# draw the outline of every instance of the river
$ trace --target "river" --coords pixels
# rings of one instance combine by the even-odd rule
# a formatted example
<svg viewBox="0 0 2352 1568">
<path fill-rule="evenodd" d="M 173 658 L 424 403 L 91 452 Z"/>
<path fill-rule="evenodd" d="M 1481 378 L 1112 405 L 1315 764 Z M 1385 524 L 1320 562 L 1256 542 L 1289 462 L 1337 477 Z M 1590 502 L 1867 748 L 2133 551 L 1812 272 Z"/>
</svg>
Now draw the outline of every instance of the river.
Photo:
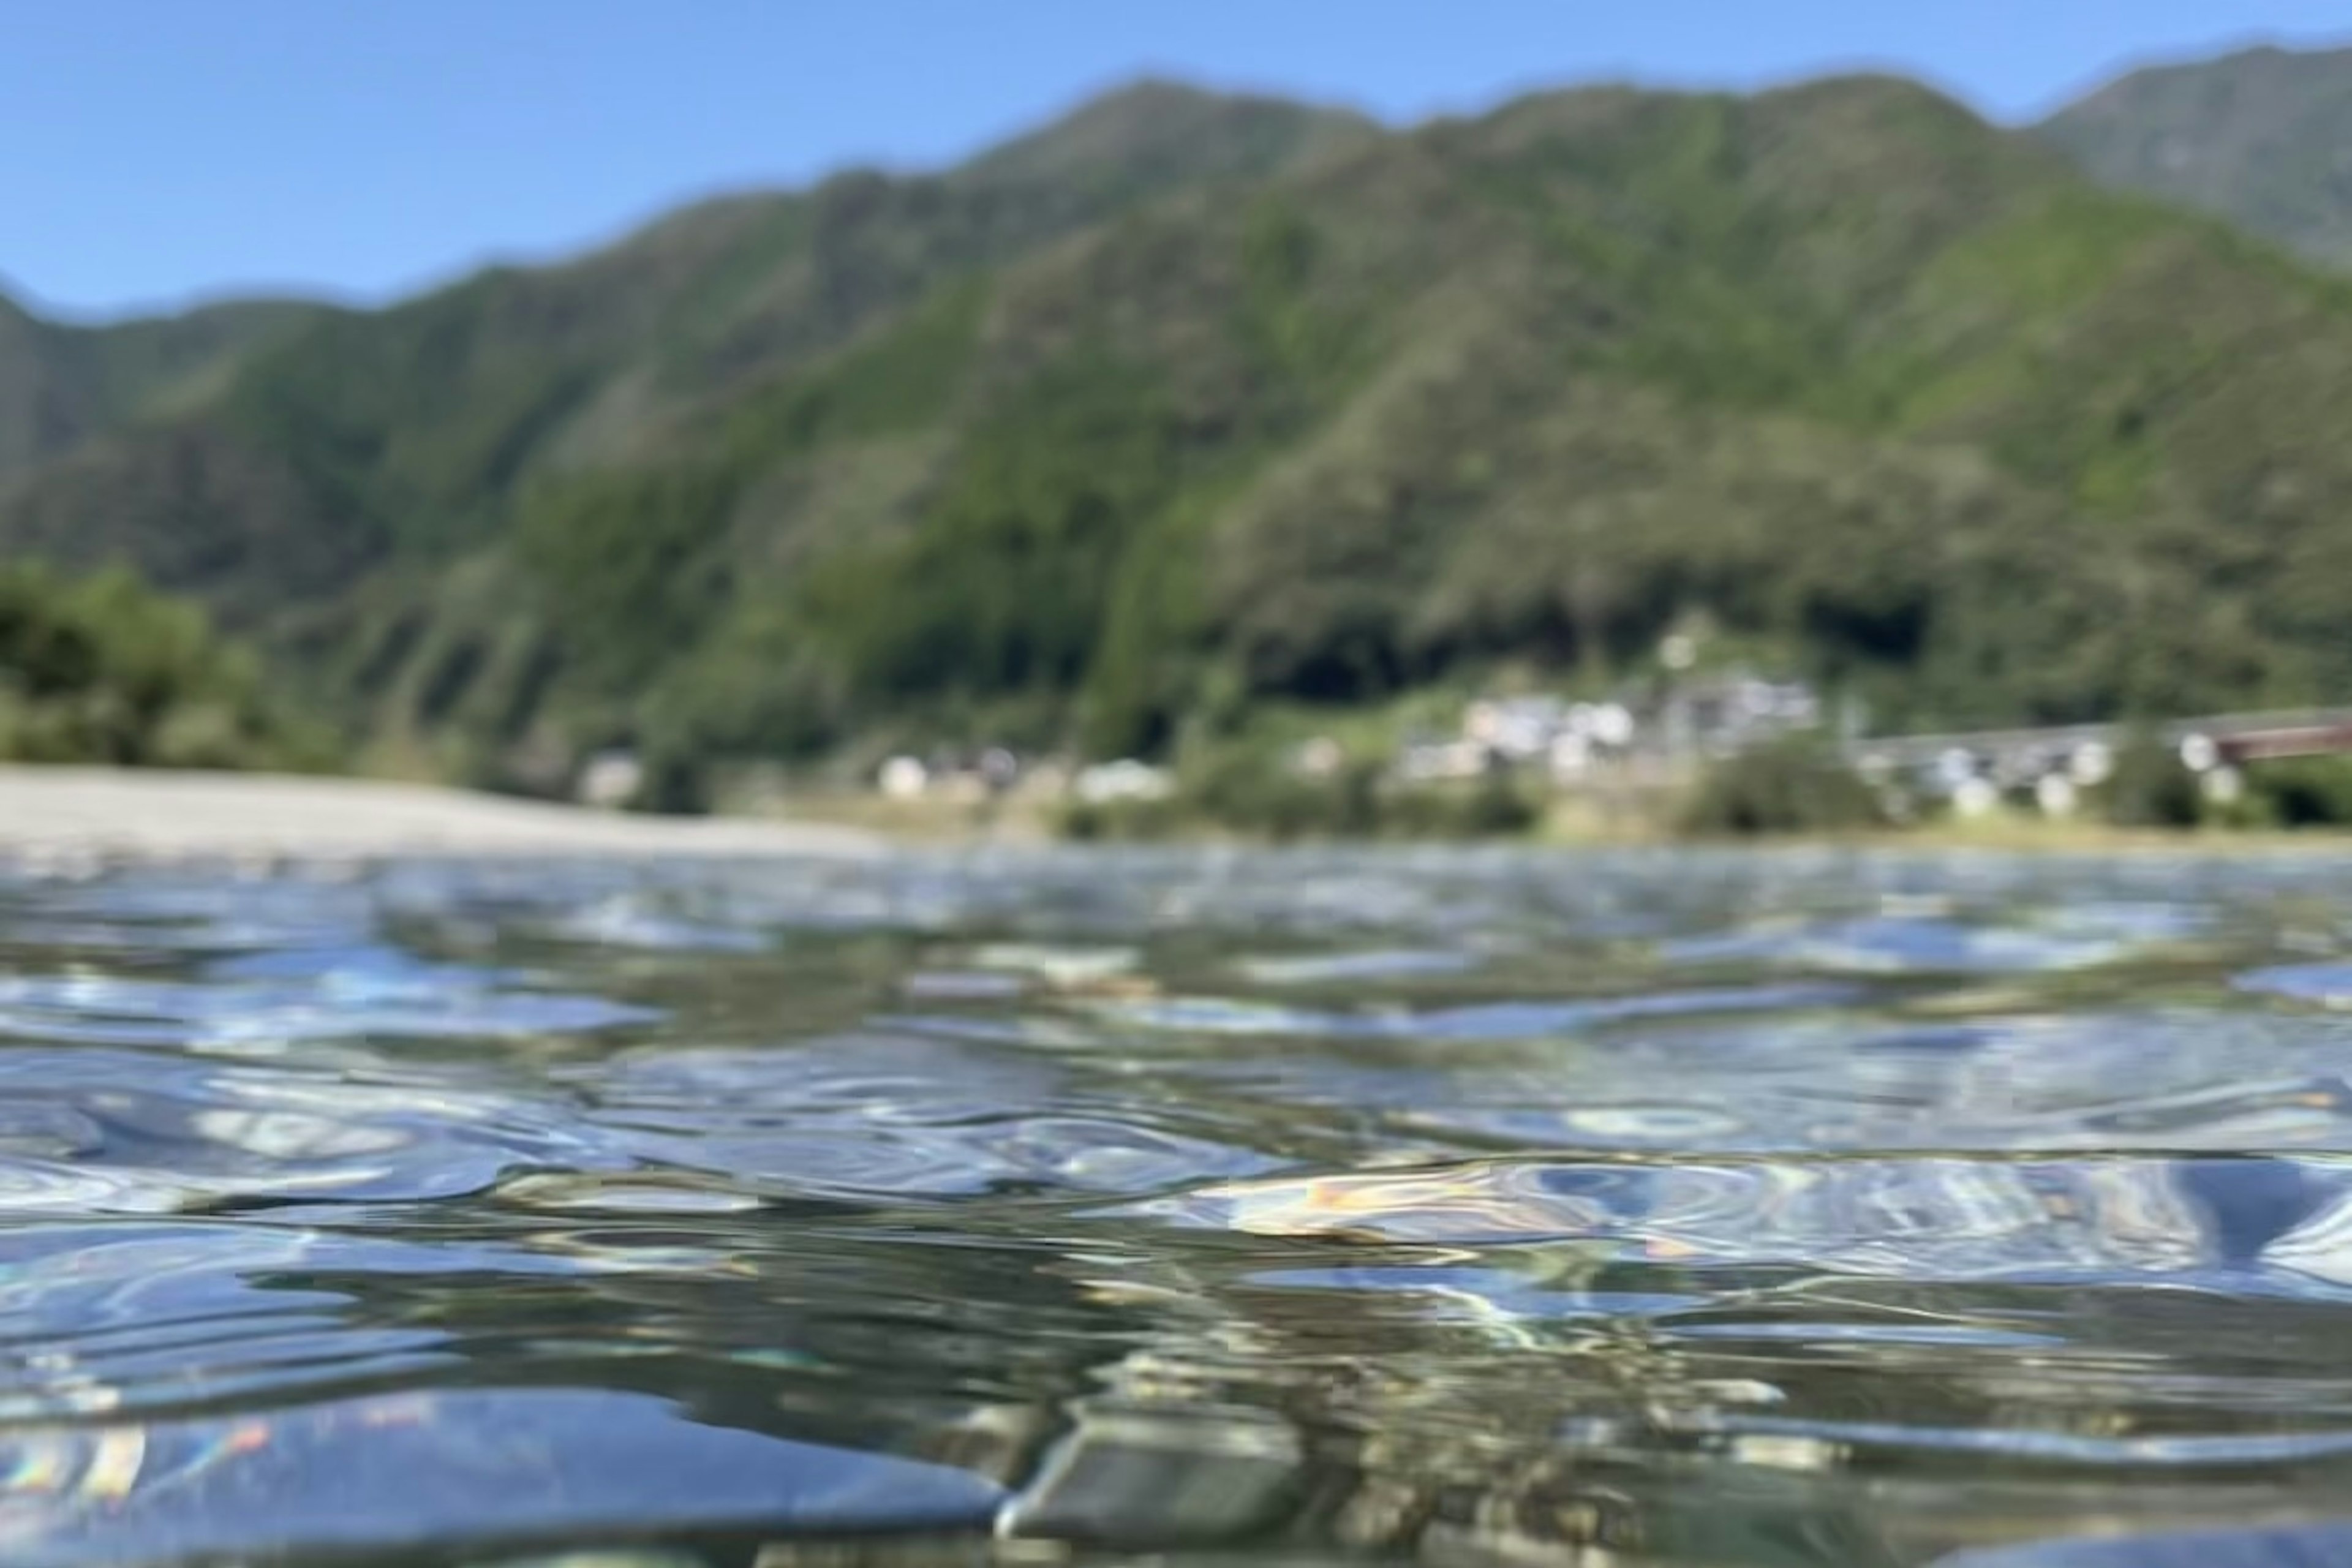
<svg viewBox="0 0 2352 1568">
<path fill-rule="evenodd" d="M 1096 850 L 731 858 L 37 864 L 0 866 L 0 1557 L 11 1563 L 855 1563 L 1166 1562 L 1900 1565 L 2039 1537 L 2324 1516 L 2352 1478 L 2352 868 L 2336 856 L 2008 858 L 1980 853 Z"/>
</svg>

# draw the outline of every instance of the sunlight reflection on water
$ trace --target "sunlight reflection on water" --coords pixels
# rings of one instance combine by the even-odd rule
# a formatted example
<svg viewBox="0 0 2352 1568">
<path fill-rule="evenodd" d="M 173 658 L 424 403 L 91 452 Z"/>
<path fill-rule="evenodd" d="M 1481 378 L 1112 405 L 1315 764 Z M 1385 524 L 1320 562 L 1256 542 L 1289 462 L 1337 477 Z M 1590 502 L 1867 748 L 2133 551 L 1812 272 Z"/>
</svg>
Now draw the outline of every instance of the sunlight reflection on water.
<svg viewBox="0 0 2352 1568">
<path fill-rule="evenodd" d="M 678 1562 L 816 1561 L 845 1531 L 878 1562 L 1043 1536 L 1108 1554 L 1227 1547 L 1302 1563 L 1364 1551 L 1451 1562 L 1601 1543 L 1634 1563 L 1915 1563 L 1968 1546 L 2075 1531 L 2323 1512 L 2352 1469 L 2352 882 L 2340 861 L 1786 855 L 1098 851 L 914 855 L 872 863 L 397 863 L 365 868 L 141 867 L 69 877 L 0 869 L 0 1551 L 25 1563 L 425 1552 L 434 1562 L 609 1545 Z"/>
</svg>

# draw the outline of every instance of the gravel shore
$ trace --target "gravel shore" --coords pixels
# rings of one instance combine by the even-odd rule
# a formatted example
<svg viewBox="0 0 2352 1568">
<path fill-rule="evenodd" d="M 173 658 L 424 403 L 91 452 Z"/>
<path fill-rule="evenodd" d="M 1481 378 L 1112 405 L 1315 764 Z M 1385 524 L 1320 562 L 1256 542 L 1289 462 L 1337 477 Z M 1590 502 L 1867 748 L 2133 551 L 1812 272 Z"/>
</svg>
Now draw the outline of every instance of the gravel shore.
<svg viewBox="0 0 2352 1568">
<path fill-rule="evenodd" d="M 276 854 L 340 856 L 402 854 L 858 855 L 882 852 L 884 839 L 846 827 L 749 818 L 668 818 L 617 814 L 416 784 L 346 778 L 68 767 L 0 766 L 0 852 L 55 851 L 167 856 Z"/>
</svg>

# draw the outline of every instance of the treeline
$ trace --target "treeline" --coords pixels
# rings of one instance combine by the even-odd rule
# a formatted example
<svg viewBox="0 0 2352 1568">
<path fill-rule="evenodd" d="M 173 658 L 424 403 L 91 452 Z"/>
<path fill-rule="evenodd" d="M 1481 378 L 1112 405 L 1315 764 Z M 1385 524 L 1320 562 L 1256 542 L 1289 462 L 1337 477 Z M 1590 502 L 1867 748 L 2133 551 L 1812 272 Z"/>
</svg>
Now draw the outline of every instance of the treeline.
<svg viewBox="0 0 2352 1568">
<path fill-rule="evenodd" d="M 254 655 L 218 636 L 205 613 L 194 605 L 154 593 L 123 570 L 68 578 L 36 565 L 0 565 L 0 758 L 18 762 L 210 768 L 322 768 L 333 760 L 324 734 L 299 722 L 266 689 Z"/>
<path fill-rule="evenodd" d="M 1864 778 L 1822 732 L 1794 732 L 1708 764 L 1673 784 L 1556 792 L 1528 773 L 1499 766 L 1475 779 L 1418 784 L 1399 778 L 1382 756 L 1360 751 L 1314 771 L 1300 767 L 1298 748 L 1246 741 L 1193 748 L 1161 795 L 1064 805 L 1054 821 L 1060 833 L 1079 839 L 1158 839 L 1212 832 L 1276 842 L 1305 839 L 1472 839 L 1545 834 L 1662 840 L 1872 837 L 1964 824 L 1948 795 L 1916 780 Z M 2267 759 L 2210 778 L 2193 773 L 2149 731 L 2127 739 L 2105 778 L 2074 791 L 2063 824 L 2166 833 L 2352 829 L 2352 755 Z M 2032 784 L 2020 784 L 1991 803 L 1992 824 L 2046 822 L 2049 812 Z"/>
</svg>

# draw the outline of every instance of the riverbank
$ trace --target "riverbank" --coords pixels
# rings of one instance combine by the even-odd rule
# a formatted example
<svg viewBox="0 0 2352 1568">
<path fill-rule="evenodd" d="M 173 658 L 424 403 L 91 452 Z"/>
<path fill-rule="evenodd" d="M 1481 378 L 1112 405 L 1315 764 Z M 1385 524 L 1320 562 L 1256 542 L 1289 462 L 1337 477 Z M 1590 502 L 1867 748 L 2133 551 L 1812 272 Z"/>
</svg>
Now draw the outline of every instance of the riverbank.
<svg viewBox="0 0 2352 1568">
<path fill-rule="evenodd" d="M 270 855 L 361 857 L 393 855 L 877 855 L 898 846 L 1052 842 L 1053 814 L 1028 801 L 983 805 L 887 802 L 875 795 L 814 795 L 777 803 L 761 816 L 664 817 L 607 812 L 423 784 L 345 777 L 0 764 L 0 853 L 168 857 Z M 2352 836 L 2318 832 L 2126 829 L 2090 821 L 2001 817 L 1880 831 L 1711 841 L 1755 845 L 1834 844 L 1844 847 L 1936 851 L 2258 854 L 2352 848 Z M 1540 847 L 1633 847 L 1679 842 L 1650 827 L 1586 810 L 1556 808 L 1527 836 L 1494 840 Z M 1236 841 L 1232 835 L 1202 834 L 1202 840 Z"/>
<path fill-rule="evenodd" d="M 1510 845 L 1545 850 L 1690 847 L 1833 847 L 1895 851 L 2101 855 L 2159 854 L 2239 855 L 2352 852 L 2352 834 L 2341 830 L 2204 827 L 2178 829 L 2120 826 L 2090 817 L 2051 818 L 2020 812 L 1973 819 L 1945 818 L 1905 826 L 1741 837 L 1676 835 L 1654 813 L 1605 809 L 1591 800 L 1562 798 L 1549 802 L 1538 821 L 1523 833 L 1433 841 Z M 871 793 L 825 792 L 783 797 L 793 821 L 838 826 L 907 846 L 1037 845 L 1064 841 L 1054 804 L 1017 798 L 999 803 L 888 800 Z M 1151 842 L 1235 845 L 1271 842 L 1263 837 L 1199 824 Z"/>
<path fill-rule="evenodd" d="M 883 836 L 842 824 L 765 818 L 668 817 L 626 815 L 420 784 L 332 776 L 0 765 L 0 852 L 89 853 L 142 856 L 285 855 L 356 857 L 400 854 L 873 855 L 887 847 Z"/>
</svg>

